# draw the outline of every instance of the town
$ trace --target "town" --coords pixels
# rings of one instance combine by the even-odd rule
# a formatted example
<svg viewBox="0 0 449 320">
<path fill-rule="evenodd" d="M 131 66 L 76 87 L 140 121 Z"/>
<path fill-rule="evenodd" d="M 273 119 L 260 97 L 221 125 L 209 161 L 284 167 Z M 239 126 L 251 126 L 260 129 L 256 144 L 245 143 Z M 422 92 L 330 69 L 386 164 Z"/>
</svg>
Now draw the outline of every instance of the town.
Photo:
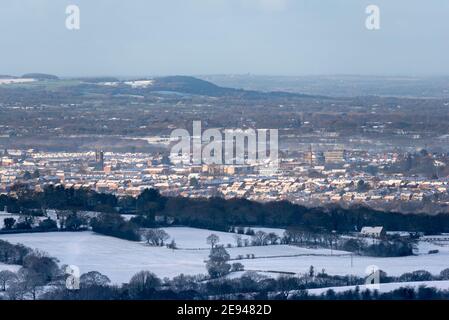
<svg viewBox="0 0 449 320">
<path fill-rule="evenodd" d="M 278 171 L 274 173 L 266 173 L 261 165 L 244 165 L 188 164 L 172 161 L 169 155 L 144 153 L 121 153 L 96 150 L 89 152 L 50 152 L 6 149 L 0 153 L 0 194 L 14 194 L 15 186 L 22 184 L 35 191 L 42 191 L 46 185 L 62 185 L 67 188 L 87 188 L 102 193 L 110 193 L 119 196 L 138 196 L 144 189 L 157 188 L 163 195 L 197 198 L 222 197 L 227 199 L 240 198 L 265 202 L 285 200 L 308 206 L 317 206 L 331 203 L 347 206 L 358 204 L 377 209 L 389 210 L 438 213 L 449 211 L 449 184 L 447 179 L 429 178 L 421 175 L 392 170 L 395 166 L 412 165 L 411 155 L 407 154 L 336 150 L 320 152 L 311 149 L 296 158 L 290 157 L 280 158 Z M 435 168 L 444 167 L 449 163 L 449 156 L 442 154 L 428 154 L 422 151 L 413 158 L 424 159 L 434 164 Z"/>
</svg>

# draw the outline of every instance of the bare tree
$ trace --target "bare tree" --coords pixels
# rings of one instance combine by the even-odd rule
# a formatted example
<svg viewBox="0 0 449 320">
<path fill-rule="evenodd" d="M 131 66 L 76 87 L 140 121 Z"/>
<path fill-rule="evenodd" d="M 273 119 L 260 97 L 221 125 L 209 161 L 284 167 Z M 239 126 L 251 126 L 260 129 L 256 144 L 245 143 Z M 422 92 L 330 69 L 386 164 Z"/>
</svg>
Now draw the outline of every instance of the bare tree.
<svg viewBox="0 0 449 320">
<path fill-rule="evenodd" d="M 151 229 L 144 232 L 143 236 L 149 245 L 150 244 L 156 246 L 163 246 L 164 244 L 170 237 L 163 229 Z"/>
<path fill-rule="evenodd" d="M 305 235 L 303 231 L 298 229 L 289 229 L 284 232 L 284 242 L 286 242 L 288 244 L 292 243 L 295 244 L 301 244 L 303 243 L 305 239 Z"/>
<path fill-rule="evenodd" d="M 129 288 L 130 296 L 134 299 L 141 299 L 160 287 L 162 283 L 160 279 L 153 273 L 148 271 L 141 271 L 133 276 L 130 281 L 128 286 Z"/>
<path fill-rule="evenodd" d="M 21 293 L 22 297 L 24 296 L 31 295 L 32 299 L 36 300 L 38 295 L 43 289 L 46 282 L 43 275 L 29 269 L 21 268 L 19 271 L 19 277 L 18 284 L 19 288 L 22 292 Z"/>
<path fill-rule="evenodd" d="M 6 289 L 7 285 L 8 285 L 17 278 L 16 274 L 11 271 L 7 270 L 2 270 L 4 271 L 0 271 L 0 291 L 6 291 Z"/>
<path fill-rule="evenodd" d="M 263 231 L 257 231 L 252 238 L 252 244 L 256 246 L 263 246 L 268 244 L 268 240 L 267 233 Z"/>
<path fill-rule="evenodd" d="M 80 280 L 80 284 L 82 287 L 101 286 L 105 286 L 109 284 L 110 283 L 110 279 L 106 276 L 96 271 L 92 271 L 81 275 Z"/>
<path fill-rule="evenodd" d="M 279 240 L 279 236 L 275 233 L 274 232 L 270 232 L 271 233 L 268 233 L 267 237 L 267 241 L 271 244 L 273 244 L 271 245 L 277 244 L 278 240 Z"/>
<path fill-rule="evenodd" d="M 241 235 L 234 235 L 234 237 L 236 244 L 237 247 L 242 247 L 243 245 L 243 240 Z"/>
<path fill-rule="evenodd" d="M 206 240 L 207 240 L 207 244 L 211 245 L 211 248 L 213 248 L 218 244 L 220 240 L 218 236 L 214 234 L 212 234 L 208 236 Z"/>
</svg>

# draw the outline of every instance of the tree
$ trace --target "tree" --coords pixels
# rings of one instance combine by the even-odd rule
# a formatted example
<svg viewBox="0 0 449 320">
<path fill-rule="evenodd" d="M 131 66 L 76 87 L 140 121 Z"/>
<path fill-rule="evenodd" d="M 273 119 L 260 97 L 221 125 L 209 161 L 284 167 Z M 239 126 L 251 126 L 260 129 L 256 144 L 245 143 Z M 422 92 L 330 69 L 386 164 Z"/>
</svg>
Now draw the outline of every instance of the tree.
<svg viewBox="0 0 449 320">
<path fill-rule="evenodd" d="M 160 288 L 162 283 L 160 279 L 153 273 L 148 271 L 141 271 L 133 276 L 130 281 L 128 286 L 131 298 L 136 299 L 140 299 L 151 298 L 155 291 Z"/>
<path fill-rule="evenodd" d="M 101 286 L 105 286 L 109 284 L 110 283 L 110 279 L 106 276 L 96 271 L 92 271 L 81 275 L 80 280 L 80 286 L 82 287 Z"/>
<path fill-rule="evenodd" d="M 164 242 L 168 240 L 171 237 L 162 229 L 150 229 L 145 231 L 143 235 L 146 240 L 148 244 L 151 244 L 155 246 L 164 246 Z"/>
<path fill-rule="evenodd" d="M 80 216 L 75 212 L 74 212 L 67 217 L 65 221 L 65 228 L 66 230 L 75 231 L 79 231 L 82 227 L 83 226 L 87 224 L 87 223 L 86 219 Z"/>
<path fill-rule="evenodd" d="M 231 271 L 233 272 L 244 271 L 244 265 L 240 263 L 233 263 L 231 267 Z"/>
<path fill-rule="evenodd" d="M 360 192 L 365 192 L 369 190 L 369 184 L 365 183 L 365 181 L 361 179 L 361 180 L 358 181 L 357 186 L 357 191 Z"/>
<path fill-rule="evenodd" d="M 167 246 L 167 248 L 175 250 L 176 248 L 177 250 L 177 245 L 174 239 L 172 239 L 172 240 Z"/>
<path fill-rule="evenodd" d="M 193 276 L 181 274 L 172 279 L 169 283 L 170 287 L 174 290 L 178 292 L 192 290 L 197 290 L 200 284 L 200 279 L 198 279 L 198 276 Z"/>
<path fill-rule="evenodd" d="M 309 269 L 308 276 L 311 278 L 313 278 L 315 274 L 314 267 L 312 266 L 311 265 Z"/>
<path fill-rule="evenodd" d="M 12 280 L 8 287 L 7 288 L 6 293 L 10 301 L 11 300 L 23 300 L 26 293 L 25 287 L 21 279 L 17 276 L 16 279 Z"/>
<path fill-rule="evenodd" d="M 220 240 L 218 236 L 214 234 L 212 234 L 208 236 L 206 240 L 207 242 L 207 244 L 211 245 L 212 250 L 217 244 L 218 244 Z"/>
<path fill-rule="evenodd" d="M 229 254 L 223 246 L 213 246 L 210 252 L 209 259 L 206 264 L 207 270 L 211 278 L 217 278 L 222 277 L 228 274 L 231 268 L 231 266 L 228 262 L 230 258 Z"/>
<path fill-rule="evenodd" d="M 47 283 L 45 280 L 45 275 L 39 273 L 34 270 L 26 268 L 21 268 L 18 273 L 19 279 L 17 283 L 19 291 L 22 291 L 21 295 L 31 294 L 33 300 L 36 300 L 38 293 L 42 290 L 43 286 Z"/>
<path fill-rule="evenodd" d="M 31 180 L 33 178 L 31 173 L 29 171 L 25 171 L 25 173 L 23 175 L 23 179 L 26 180 Z"/>
<path fill-rule="evenodd" d="M 34 221 L 33 217 L 23 217 L 25 218 L 20 218 L 18 222 L 15 224 L 15 228 L 19 230 L 28 230 L 32 229 L 33 221 Z"/>
<path fill-rule="evenodd" d="M 145 189 L 138 197 L 136 201 L 136 205 L 137 213 L 143 215 L 148 219 L 154 222 L 154 218 L 156 213 L 162 211 L 165 207 L 167 199 L 164 197 L 162 197 L 157 189 Z"/>
<path fill-rule="evenodd" d="M 249 228 L 248 227 L 245 233 L 247 235 L 253 236 L 255 233 L 253 229 Z"/>
<path fill-rule="evenodd" d="M 57 229 L 57 223 L 53 220 L 49 218 L 47 218 L 39 223 L 39 229 L 46 230 L 52 230 Z"/>
<path fill-rule="evenodd" d="M 279 237 L 276 233 L 272 232 L 268 233 L 266 237 L 268 242 L 273 245 L 276 244 L 279 239 Z"/>
<path fill-rule="evenodd" d="M 443 280 L 449 280 L 449 268 L 447 268 L 443 270 L 440 273 L 440 278 Z"/>
<path fill-rule="evenodd" d="M 113 213 L 104 213 L 95 218 L 91 219 L 90 224 L 94 232 L 116 237 L 133 241 L 139 241 L 141 238 L 138 232 L 137 226 L 131 222 L 126 222 L 121 215 Z"/>
<path fill-rule="evenodd" d="M 57 263 L 58 261 L 54 258 L 46 256 L 45 254 L 37 251 L 34 252 L 26 256 L 23 260 L 23 268 L 30 272 L 31 277 L 39 276 L 44 284 L 52 281 L 56 279 L 60 274 L 60 270 Z"/>
<path fill-rule="evenodd" d="M 7 285 L 16 279 L 17 277 L 15 273 L 11 271 L 7 270 L 2 270 L 4 271 L 0 271 L 0 291 L 6 291 Z"/>
<path fill-rule="evenodd" d="M 195 177 L 191 177 L 189 181 L 189 185 L 193 187 L 194 188 L 198 188 L 199 186 L 199 182 L 197 178 Z"/>
<path fill-rule="evenodd" d="M 241 235 L 239 234 L 235 235 L 234 236 L 234 237 L 236 244 L 237 247 L 242 247 L 243 245 L 243 240 Z"/>
<path fill-rule="evenodd" d="M 252 244 L 256 246 L 262 246 L 267 245 L 268 241 L 267 233 L 263 231 L 258 231 L 253 235 L 252 240 Z"/>
<path fill-rule="evenodd" d="M 405 282 L 422 281 L 429 281 L 433 278 L 431 273 L 427 271 L 423 270 L 419 270 L 415 271 L 402 274 L 399 278 L 401 282 Z"/>
<path fill-rule="evenodd" d="M 35 179 L 36 179 L 40 177 L 40 172 L 37 168 L 36 171 L 35 169 L 32 175 L 32 178 Z"/>
<path fill-rule="evenodd" d="M 351 239 L 345 240 L 341 245 L 341 249 L 345 251 L 354 252 L 358 254 L 361 252 L 366 245 L 364 241 L 358 239 L 352 238 Z"/>
<path fill-rule="evenodd" d="M 17 221 L 13 218 L 5 218 L 4 221 L 4 229 L 7 230 L 11 230 L 14 226 L 16 222 Z"/>
</svg>

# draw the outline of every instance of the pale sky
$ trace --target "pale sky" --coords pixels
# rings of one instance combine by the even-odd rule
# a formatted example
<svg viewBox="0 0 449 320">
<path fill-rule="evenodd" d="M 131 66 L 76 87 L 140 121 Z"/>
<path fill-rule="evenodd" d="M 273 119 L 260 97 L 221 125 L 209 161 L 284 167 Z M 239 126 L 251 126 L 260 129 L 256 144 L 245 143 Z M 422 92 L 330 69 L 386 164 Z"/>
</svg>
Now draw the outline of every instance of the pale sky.
<svg viewBox="0 0 449 320">
<path fill-rule="evenodd" d="M 0 0 L 0 74 L 18 75 L 29 72 L 44 72 L 64 76 L 90 76 L 101 75 L 138 76 L 188 74 L 256 74 L 279 75 L 341 74 L 429 75 L 449 75 L 449 1 L 443 0 L 241 0 Z M 70 31 L 65 28 L 66 5 L 78 4 L 81 15 L 81 28 L 77 31 Z M 380 7 L 380 30 L 370 31 L 365 28 L 366 8 L 370 3 Z"/>
</svg>

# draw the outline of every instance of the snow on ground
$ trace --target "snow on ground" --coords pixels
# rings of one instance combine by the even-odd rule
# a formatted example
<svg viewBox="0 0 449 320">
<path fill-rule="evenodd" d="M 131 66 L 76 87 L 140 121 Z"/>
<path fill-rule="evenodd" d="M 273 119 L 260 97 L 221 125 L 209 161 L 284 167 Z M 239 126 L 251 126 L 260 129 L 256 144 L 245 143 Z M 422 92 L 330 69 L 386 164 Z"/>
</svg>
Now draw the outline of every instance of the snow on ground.
<svg viewBox="0 0 449 320">
<path fill-rule="evenodd" d="M 0 79 L 0 85 L 5 84 L 10 84 L 25 83 L 37 81 L 35 79 L 27 78 L 20 78 L 14 79 L 16 78 L 12 78 L 10 79 Z"/>
<path fill-rule="evenodd" d="M 372 286 L 364 286 L 366 285 L 358 286 L 361 292 L 369 288 L 372 291 L 376 290 L 380 293 L 387 293 L 402 287 L 409 287 L 417 289 L 421 286 L 424 286 L 434 288 L 441 290 L 449 290 L 449 281 L 445 280 L 446 281 L 433 281 L 411 282 L 385 283 L 381 283 L 378 288 Z M 309 289 L 308 293 L 312 295 L 319 295 L 324 294 L 330 289 L 338 293 L 350 290 L 355 290 L 356 286 L 343 286 L 341 287 L 333 287 L 313 289 Z"/>
<path fill-rule="evenodd" d="M 72 264 L 78 266 L 82 273 L 95 270 L 107 275 L 115 283 L 127 282 L 136 273 L 142 270 L 152 271 L 160 277 L 173 277 L 181 273 L 193 275 L 206 273 L 205 262 L 208 258 L 210 247 L 205 240 L 212 232 L 220 237 L 220 243 L 225 245 L 229 243 L 235 245 L 234 234 L 201 229 L 181 227 L 164 228 L 178 246 L 179 250 L 172 250 L 165 247 L 153 247 L 137 242 L 133 242 L 96 234 L 92 232 L 66 232 L 0 235 L 0 239 L 15 243 L 21 243 L 27 246 L 44 251 L 60 260 L 60 264 Z M 404 273 L 424 269 L 436 275 L 443 269 L 449 268 L 449 247 L 428 243 L 419 245 L 420 254 L 415 256 L 391 258 L 384 258 L 353 256 L 351 265 L 351 255 L 346 252 L 334 250 L 331 255 L 330 249 L 311 249 L 293 246 L 281 245 L 254 247 L 227 248 L 231 258 L 235 259 L 240 255 L 246 258 L 232 261 L 242 263 L 247 271 L 254 270 L 277 276 L 277 272 L 306 273 L 312 264 L 318 273 L 323 269 L 329 274 L 345 275 L 350 274 L 366 276 L 365 271 L 368 266 L 375 265 L 392 276 L 398 276 Z M 427 254 L 429 248 L 441 250 L 436 254 Z M 255 259 L 247 259 L 247 254 L 254 255 Z M 243 234 L 242 238 L 250 238 Z"/>
<path fill-rule="evenodd" d="M 59 259 L 61 264 L 72 264 L 78 266 L 82 273 L 96 270 L 108 276 L 115 283 L 127 282 L 136 273 L 142 270 L 149 270 L 161 277 L 173 277 L 181 273 L 192 274 L 206 273 L 205 262 L 208 257 L 209 249 L 205 239 L 212 231 L 190 228 L 166 228 L 167 232 L 174 237 L 180 246 L 188 249 L 173 250 L 162 247 L 152 247 L 139 243 L 100 235 L 89 232 L 67 232 L 24 234 L 16 234 L 0 235 L 0 239 L 15 243 L 21 243 L 27 246 L 41 250 Z M 256 258 L 266 256 L 305 255 L 314 254 L 327 254 L 329 250 L 323 249 L 311 249 L 282 245 L 273 246 L 232 248 L 227 249 L 233 259 L 239 255 L 254 254 Z M 233 234 L 227 233 L 214 232 L 223 239 L 233 239 Z M 268 261 L 263 269 L 271 270 L 270 262 Z M 237 260 L 245 264 L 249 259 Z M 200 247 L 201 249 L 191 249 Z"/>
<path fill-rule="evenodd" d="M 240 235 L 236 233 L 214 231 L 212 230 L 202 229 L 186 227 L 170 227 L 166 228 L 163 228 L 177 244 L 178 248 L 202 249 L 209 249 L 210 245 L 206 243 L 206 239 L 211 233 L 219 236 L 220 240 L 219 244 L 223 245 L 226 247 L 229 245 L 236 246 L 236 242 L 235 237 L 240 236 L 244 239 L 251 240 L 251 236 L 245 235 Z M 255 232 L 259 231 L 263 231 L 267 233 L 273 232 L 281 236 L 283 235 L 284 229 L 268 228 L 252 228 Z"/>
<path fill-rule="evenodd" d="M 209 249 L 210 247 L 206 240 L 209 235 L 214 234 L 219 237 L 219 243 L 226 246 L 230 243 L 233 247 L 236 244 L 235 237 L 237 234 L 232 233 L 215 231 L 211 230 L 194 228 L 184 227 L 169 227 L 164 229 L 169 235 L 173 239 L 174 239 L 178 247 L 179 248 L 188 249 Z M 243 240 L 244 238 L 251 239 L 251 236 L 241 235 Z"/>
<path fill-rule="evenodd" d="M 124 82 L 125 84 L 130 86 L 134 88 L 145 88 L 154 84 L 154 80 L 135 80 L 133 81 L 128 81 Z"/>
<path fill-rule="evenodd" d="M 190 274 L 198 274 L 206 272 L 204 260 L 207 259 L 208 251 L 204 250 L 171 250 L 164 247 L 150 247 L 138 242 L 134 242 L 95 234 L 91 232 L 57 232 L 53 233 L 17 234 L 0 235 L 0 239 L 15 243 L 21 243 L 27 246 L 41 250 L 60 260 L 60 264 L 78 265 L 82 274 L 94 270 L 107 275 L 113 283 L 119 283 L 128 282 L 135 273 L 144 270 L 152 271 L 161 277 L 173 277 L 181 273 Z"/>
<path fill-rule="evenodd" d="M 0 271 L 8 270 L 9 271 L 17 272 L 20 268 L 22 266 L 16 265 L 9 265 L 1 263 L 0 264 Z"/>
<path fill-rule="evenodd" d="M 255 258 L 274 257 L 297 256 L 309 256 L 336 255 L 350 255 L 349 252 L 326 249 L 319 248 L 315 249 L 312 249 L 301 247 L 285 245 L 271 245 L 269 246 L 258 246 L 227 248 L 227 250 L 231 256 L 231 258 L 237 258 L 237 256 L 241 255 L 245 257 L 248 254 L 254 254 Z"/>
<path fill-rule="evenodd" d="M 438 250 L 440 254 L 445 254 L 449 256 L 449 241 L 434 241 L 430 242 L 426 241 L 420 241 L 418 244 L 416 254 L 423 255 L 427 255 L 429 251 L 434 250 Z"/>
<path fill-rule="evenodd" d="M 384 258 L 375 257 L 355 256 L 352 257 L 352 267 L 351 264 L 351 255 L 337 256 L 308 256 L 245 260 L 242 262 L 247 270 L 282 271 L 298 273 L 306 273 L 313 264 L 315 270 L 320 271 L 324 269 L 326 273 L 334 275 L 344 275 L 351 274 L 361 276 L 366 276 L 366 272 L 367 267 L 374 265 L 384 271 L 391 276 L 399 276 L 404 273 L 419 270 L 426 270 L 434 274 L 438 274 L 443 270 L 449 267 L 449 255 L 436 254 L 434 255 L 424 255 L 404 257 Z"/>
<path fill-rule="evenodd" d="M 125 221 L 129 221 L 133 218 L 137 216 L 138 215 L 126 214 L 127 215 L 123 214 L 121 216 Z"/>
</svg>

